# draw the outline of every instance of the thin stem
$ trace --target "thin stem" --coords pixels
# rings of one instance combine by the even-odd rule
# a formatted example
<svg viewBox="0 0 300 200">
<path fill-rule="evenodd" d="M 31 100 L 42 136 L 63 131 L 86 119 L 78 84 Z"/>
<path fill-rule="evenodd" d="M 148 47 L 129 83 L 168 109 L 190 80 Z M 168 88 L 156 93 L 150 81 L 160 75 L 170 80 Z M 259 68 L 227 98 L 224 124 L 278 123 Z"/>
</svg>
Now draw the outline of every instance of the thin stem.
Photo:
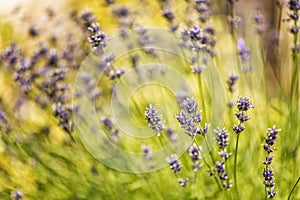
<svg viewBox="0 0 300 200">
<path fill-rule="evenodd" d="M 236 199 L 240 199 L 239 198 L 237 183 L 237 177 L 236 173 L 237 163 L 237 156 L 238 148 L 239 138 L 240 134 L 237 135 L 236 144 L 235 152 L 234 163 L 234 182 L 236 195 Z"/>
<path fill-rule="evenodd" d="M 215 162 L 215 160 L 211 150 L 209 150 L 209 147 L 206 137 L 204 137 L 204 140 L 207 147 L 210 155 L 213 162 L 214 164 Z"/>
<path fill-rule="evenodd" d="M 291 196 L 294 191 L 294 190 L 299 182 L 300 181 L 300 177 L 299 177 L 293 187 L 290 193 L 289 192 L 288 200 L 290 200 Z"/>
<path fill-rule="evenodd" d="M 203 160 L 205 164 L 209 169 L 210 173 L 213 174 L 214 178 L 218 186 L 220 191 L 222 190 L 222 188 L 217 178 L 214 173 L 213 173 L 212 168 L 208 163 L 203 155 L 201 150 L 200 147 L 200 146 L 197 141 L 195 137 L 194 136 L 194 141 L 198 147 L 199 149 L 199 151 Z"/>
</svg>

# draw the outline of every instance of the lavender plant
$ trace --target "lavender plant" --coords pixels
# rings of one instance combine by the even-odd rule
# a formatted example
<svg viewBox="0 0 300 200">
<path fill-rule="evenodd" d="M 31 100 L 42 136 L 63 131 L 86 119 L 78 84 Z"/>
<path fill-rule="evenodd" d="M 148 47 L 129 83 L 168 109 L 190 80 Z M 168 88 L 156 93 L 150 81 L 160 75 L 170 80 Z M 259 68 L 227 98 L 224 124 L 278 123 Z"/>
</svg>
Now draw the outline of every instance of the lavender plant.
<svg viewBox="0 0 300 200">
<path fill-rule="evenodd" d="M 194 98 L 186 98 L 182 100 L 181 105 L 181 109 L 180 113 L 176 115 L 176 118 L 187 135 L 193 138 L 194 137 L 198 134 L 202 135 L 203 133 L 204 137 L 208 130 L 208 126 L 206 123 L 203 128 L 199 125 L 202 119 L 201 114 L 202 111 L 198 111 L 198 104 L 196 103 Z"/>
<path fill-rule="evenodd" d="M 150 104 L 148 108 L 147 106 L 145 113 L 146 119 L 148 122 L 148 126 L 155 131 L 156 131 L 158 137 L 159 136 L 160 136 L 162 130 L 165 129 L 162 116 L 158 114 L 158 112 L 157 107 L 153 106 Z"/>
<path fill-rule="evenodd" d="M 232 186 L 232 182 L 233 181 L 229 180 L 228 173 L 226 170 L 226 166 L 228 158 L 231 156 L 231 153 L 228 153 L 226 149 L 227 145 L 228 147 L 229 140 L 229 136 L 226 129 L 224 127 L 222 130 L 218 128 L 215 130 L 214 131 L 216 135 L 216 138 L 215 138 L 219 146 L 220 151 L 219 152 L 219 156 L 221 157 L 222 161 L 218 161 L 215 163 L 215 167 L 214 170 L 218 175 L 220 180 L 221 180 L 223 188 L 227 189 L 228 191 Z"/>
<path fill-rule="evenodd" d="M 280 9 L 276 27 L 276 17 L 270 22 L 268 10 L 262 9 L 264 3 L 271 8 L 277 2 L 227 0 L 218 2 L 213 0 L 161 1 L 91 1 L 60 2 L 65 5 L 60 11 L 49 7 L 29 12 L 22 6 L 14 10 L 7 21 L 0 13 L 0 179 L 0 199 L 133 199 L 263 199 L 262 187 L 254 183 L 261 177 L 256 173 L 257 167 L 253 160 L 260 160 L 257 148 L 258 133 L 271 120 L 286 126 L 277 155 L 282 160 L 277 162 L 285 171 L 276 175 L 276 191 L 274 174 L 271 166 L 273 159 L 274 145 L 280 130 L 273 127 L 268 129 L 263 148 L 265 152 L 263 176 L 266 194 L 266 198 L 279 198 L 298 199 L 299 131 L 299 0 L 278 1 Z M 125 81 L 121 78 L 133 69 L 139 79 L 143 80 L 140 65 L 157 62 L 174 67 L 184 77 L 196 93 L 197 99 L 201 98 L 203 104 L 199 106 L 196 98 L 188 97 L 179 102 L 180 110 L 174 117 L 175 107 L 169 106 L 166 115 L 162 116 L 157 106 L 152 105 L 144 106 L 151 97 L 170 105 L 177 103 L 168 99 L 166 94 L 155 89 L 153 94 L 132 95 L 138 97 L 130 107 L 134 124 L 138 126 L 146 124 L 160 137 L 144 138 L 142 143 L 125 134 L 125 127 L 117 127 L 121 123 L 105 111 L 109 110 L 110 94 L 116 83 Z M 80 97 L 87 97 L 95 102 L 95 110 L 101 128 L 108 139 L 96 145 L 99 132 L 97 128 L 83 127 L 86 134 L 93 133 L 90 139 L 97 148 L 111 142 L 121 151 L 140 152 L 148 170 L 156 170 L 157 148 L 161 146 L 157 140 L 163 138 L 177 151 L 183 137 L 191 138 L 191 145 L 187 144 L 184 154 L 179 158 L 179 153 L 170 152 L 169 157 L 161 156 L 165 164 L 169 164 L 171 171 L 164 169 L 148 174 L 130 174 L 111 169 L 98 161 L 88 153 L 77 134 L 72 116 L 84 108 L 71 103 Z M 207 141 L 209 125 L 201 122 L 210 118 L 202 115 L 201 107 L 209 116 L 212 105 L 206 90 L 204 82 L 215 81 L 211 79 L 203 80 L 210 63 L 216 65 L 224 83 L 226 83 L 232 100 L 234 92 L 244 91 L 251 94 L 258 106 L 249 129 L 252 139 L 239 143 L 240 134 L 245 131 L 247 122 L 250 118 L 249 112 L 254 106 L 248 97 L 239 97 L 237 101 L 236 124 L 232 129 L 237 135 L 233 169 L 232 170 L 230 160 L 232 150 L 229 144 L 229 133 L 224 129 L 213 127 L 218 148 L 210 151 L 210 158 L 204 157 L 199 141 L 208 146 Z M 162 26 L 169 28 L 176 42 L 180 43 L 182 54 L 187 59 L 180 62 L 165 55 L 167 53 L 155 48 L 157 43 L 167 43 L 167 39 L 159 40 L 144 26 Z M 99 80 L 94 79 L 92 74 L 81 74 L 77 76 L 81 63 L 90 52 L 99 59 L 94 61 L 104 76 Z M 275 69 L 275 76 L 269 68 L 274 68 L 273 63 L 268 61 L 271 51 L 263 41 L 267 38 L 273 37 L 273 27 L 277 33 L 274 40 L 277 49 L 271 49 L 277 52 L 276 65 L 281 70 Z M 127 43 L 128 56 L 120 56 L 111 51 L 110 40 L 116 35 L 120 36 L 120 41 Z M 72 97 L 73 83 L 76 78 L 83 79 L 87 87 Z M 100 156 L 110 161 L 116 162 L 121 159 L 118 154 L 110 155 L 107 148 Z M 288 13 L 289 28 L 281 25 L 282 13 Z M 207 177 L 206 173 L 200 173 L 203 165 L 207 167 L 214 180 Z M 187 135 L 178 135 L 176 120 Z M 237 182 L 237 172 L 243 173 L 243 181 Z M 240 66 L 243 71 L 253 71 L 247 74 L 231 68 Z M 175 86 L 179 80 L 164 78 Z M 292 46 L 290 58 L 286 52 L 286 46 Z M 273 78 L 279 74 L 285 79 L 280 82 Z M 93 11 L 86 10 L 81 12 L 79 7 L 91 7 Z M 262 41 L 258 41 L 252 31 L 257 31 Z M 290 45 L 286 29 L 291 33 L 292 45 Z M 252 16 L 255 10 L 254 21 L 247 20 L 247 15 Z M 231 119 L 225 118 L 224 127 L 231 123 Z M 233 109 L 234 103 L 229 102 L 229 113 Z M 229 21 L 230 35 L 227 33 L 229 29 L 223 23 Z M 83 115 L 80 119 L 88 121 L 90 117 Z M 173 181 L 169 176 L 174 173 L 177 181 Z M 246 164 L 237 161 L 238 154 Z M 122 44 L 114 44 L 118 51 Z M 229 180 L 233 170 L 234 181 Z M 277 85 L 285 91 L 279 93 Z M 225 75 L 236 70 L 237 74 Z M 228 191 L 233 185 L 237 189 Z M 247 188 L 253 188 L 251 194 Z M 248 167 L 245 174 L 244 165 Z M 292 72 L 290 77 L 285 74 Z M 132 52 L 132 46 L 137 47 Z M 259 67 L 252 70 L 254 65 Z"/>
<path fill-rule="evenodd" d="M 272 128 L 268 128 L 267 131 L 267 136 L 265 139 L 266 145 L 265 143 L 263 147 L 267 154 L 265 159 L 262 163 L 266 166 L 265 167 L 263 171 L 264 183 L 267 193 L 268 198 L 272 198 L 275 197 L 276 193 L 274 189 L 275 184 L 273 171 L 271 167 L 271 164 L 273 160 L 273 157 L 272 152 L 276 151 L 275 147 L 273 147 L 278 136 L 277 136 L 281 129 L 276 129 L 276 128 L 275 124 Z"/>
<path fill-rule="evenodd" d="M 245 114 L 249 109 L 254 108 L 254 106 L 248 97 L 239 97 L 236 103 L 236 106 L 239 112 L 235 113 L 235 115 L 239 122 L 238 121 L 238 125 L 234 125 L 232 129 L 236 134 L 237 136 L 235 148 L 234 167 L 234 180 L 236 195 L 238 197 L 237 180 L 236 169 L 237 171 L 237 159 L 239 139 L 241 133 L 245 130 L 246 126 L 244 123 L 245 122 L 249 120 L 249 115 Z"/>
</svg>

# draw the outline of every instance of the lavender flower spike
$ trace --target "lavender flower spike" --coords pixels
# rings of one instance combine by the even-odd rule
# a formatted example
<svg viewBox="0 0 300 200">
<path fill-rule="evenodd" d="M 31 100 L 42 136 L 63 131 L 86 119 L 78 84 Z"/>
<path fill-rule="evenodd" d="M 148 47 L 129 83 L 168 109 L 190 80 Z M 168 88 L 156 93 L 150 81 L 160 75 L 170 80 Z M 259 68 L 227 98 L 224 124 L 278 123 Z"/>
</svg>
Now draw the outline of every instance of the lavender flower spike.
<svg viewBox="0 0 300 200">
<path fill-rule="evenodd" d="M 171 156 L 166 158 L 166 161 L 169 163 L 170 167 L 174 174 L 178 174 L 181 170 L 181 165 L 178 159 L 178 156 L 176 154 L 172 154 Z"/>
<path fill-rule="evenodd" d="M 201 115 L 201 111 L 198 110 L 198 105 L 194 98 L 185 98 L 181 103 L 181 112 L 175 116 L 181 126 L 181 128 L 183 128 L 190 137 L 194 137 L 197 134 L 202 134 L 204 135 L 208 130 L 208 125 L 206 125 L 204 130 L 199 126 L 199 122 L 200 123 L 202 119 Z"/>
<path fill-rule="evenodd" d="M 156 131 L 158 136 L 160 136 L 160 132 L 165 128 L 162 120 L 163 120 L 162 116 L 158 114 L 158 111 L 156 107 L 150 104 L 148 108 L 147 106 L 145 113 L 146 119 L 148 122 L 148 126 L 152 129 Z"/>
<path fill-rule="evenodd" d="M 276 129 L 276 128 L 275 124 L 272 128 L 268 128 L 267 131 L 267 136 L 265 139 L 266 145 L 265 143 L 263 147 L 267 154 L 265 159 L 263 162 L 263 163 L 265 166 L 264 171 L 263 169 L 264 184 L 266 188 L 268 196 L 268 198 L 273 198 L 276 194 L 275 190 L 274 189 L 275 183 L 272 169 L 270 166 L 273 160 L 273 156 L 270 154 L 276 149 L 272 146 L 275 144 L 275 140 L 276 140 L 278 136 L 277 136 L 281 129 Z"/>
</svg>

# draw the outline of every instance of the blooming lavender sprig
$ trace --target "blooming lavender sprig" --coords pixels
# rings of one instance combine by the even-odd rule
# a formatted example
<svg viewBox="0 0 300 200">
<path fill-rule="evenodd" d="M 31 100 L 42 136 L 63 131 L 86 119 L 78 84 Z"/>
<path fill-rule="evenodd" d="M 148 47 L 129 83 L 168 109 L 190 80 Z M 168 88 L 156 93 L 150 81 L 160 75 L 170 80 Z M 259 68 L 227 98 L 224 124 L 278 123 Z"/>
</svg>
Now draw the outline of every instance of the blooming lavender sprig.
<svg viewBox="0 0 300 200">
<path fill-rule="evenodd" d="M 214 29 L 211 27 L 202 28 L 196 25 L 191 28 L 191 29 L 183 31 L 181 36 L 182 41 L 181 43 L 184 47 L 189 49 L 196 53 L 201 51 L 206 52 L 212 56 L 214 56 L 214 52 L 213 52 L 212 48 L 215 44 L 216 43 L 213 37 L 214 33 Z"/>
<path fill-rule="evenodd" d="M 245 72 L 249 72 L 253 70 L 253 67 L 251 63 L 251 53 L 250 49 L 246 44 L 244 39 L 240 38 L 237 42 L 237 48 L 239 56 L 242 62 L 242 70 Z"/>
<path fill-rule="evenodd" d="M 114 142 L 118 144 L 120 143 L 119 138 L 119 129 L 118 129 L 115 127 L 113 122 L 112 119 L 111 119 L 107 117 L 102 117 L 101 122 L 102 120 L 102 123 L 107 131 L 109 131 L 109 133 L 111 137 L 111 138 Z"/>
<path fill-rule="evenodd" d="M 162 11 L 162 16 L 168 21 L 169 25 L 171 31 L 174 32 L 178 29 L 179 25 L 179 23 L 174 22 L 175 16 L 173 9 L 169 7 L 165 7 Z"/>
<path fill-rule="evenodd" d="M 249 115 L 246 115 L 245 112 L 252 108 L 254 108 L 254 105 L 253 105 L 248 97 L 239 97 L 237 101 L 237 107 L 239 111 L 240 112 L 235 113 L 235 115 L 239 121 L 238 125 L 234 125 L 233 127 L 233 131 L 237 134 L 239 134 L 244 131 L 246 127 L 243 123 L 249 120 L 250 119 Z"/>
<path fill-rule="evenodd" d="M 270 166 L 273 160 L 273 156 L 270 154 L 276 149 L 272 146 L 275 144 L 275 140 L 276 140 L 278 136 L 277 136 L 281 129 L 276 129 L 276 128 L 275 124 L 272 128 L 268 128 L 267 131 L 267 137 L 265 137 L 265 142 L 266 142 L 263 146 L 263 147 L 267 154 L 265 159 L 263 162 L 263 163 L 265 166 L 264 171 L 263 169 L 264 184 L 266 188 L 268 196 L 268 198 L 273 198 L 276 194 L 275 190 L 274 189 L 275 184 L 273 172 L 271 167 Z"/>
<path fill-rule="evenodd" d="M 89 35 L 88 39 L 91 44 L 93 48 L 98 50 L 103 48 L 106 47 L 106 38 L 105 33 L 101 31 L 99 25 L 95 23 L 92 23 L 91 26 L 88 27 L 88 29 L 90 32 L 90 37 Z"/>
<path fill-rule="evenodd" d="M 226 129 L 225 128 L 221 129 L 218 128 L 214 130 L 214 131 L 216 135 L 215 139 L 217 142 L 219 146 L 219 150 L 220 148 L 219 154 L 222 159 L 222 161 L 217 161 L 214 170 L 215 173 L 216 171 L 221 181 L 223 188 L 228 189 L 230 189 L 232 186 L 232 181 L 228 179 L 228 174 L 226 171 L 226 163 L 228 159 L 231 155 L 231 153 L 227 153 L 226 147 L 228 146 L 229 142 L 229 136 Z"/>
<path fill-rule="evenodd" d="M 195 7 L 196 12 L 197 10 L 198 15 L 198 19 L 203 23 L 207 22 L 212 12 L 210 8 L 210 0 L 194 0 L 195 4 L 196 4 Z"/>
<path fill-rule="evenodd" d="M 170 155 L 170 156 L 166 158 L 166 160 L 169 164 L 171 169 L 174 174 L 179 174 L 181 170 L 181 164 L 179 160 L 177 155 L 175 154 L 174 154 Z"/>
<path fill-rule="evenodd" d="M 180 113 L 175 116 L 178 121 L 183 129 L 185 130 L 185 133 L 191 137 L 193 137 L 197 134 L 201 134 L 205 136 L 205 135 L 208 131 L 208 126 L 206 123 L 203 129 L 200 127 L 200 123 L 202 119 L 201 114 L 202 111 L 198 111 L 198 105 L 194 98 L 186 98 L 182 100 L 181 105 L 181 109 Z"/>
<path fill-rule="evenodd" d="M 238 75 L 236 75 L 232 73 L 232 74 L 229 75 L 227 82 L 228 89 L 231 95 L 232 98 L 233 94 L 236 90 L 235 86 L 239 78 Z M 228 107 L 231 108 L 234 106 L 234 101 L 232 100 L 231 99 L 228 103 Z"/>
<path fill-rule="evenodd" d="M 264 16 L 260 13 L 256 13 L 253 17 L 254 21 L 256 24 L 256 30 L 258 34 L 262 34 L 263 33 L 265 29 L 264 24 Z"/>
<path fill-rule="evenodd" d="M 237 101 L 236 105 L 239 111 L 240 112 L 235 113 L 235 115 L 239 121 L 238 124 L 239 125 L 234 125 L 232 129 L 236 133 L 237 137 L 236 142 L 236 147 L 234 157 L 234 178 L 236 197 L 238 198 L 239 193 L 238 195 L 237 181 L 237 177 L 236 173 L 237 167 L 237 156 L 239 140 L 240 133 L 244 131 L 246 127 L 243 123 L 249 120 L 249 115 L 245 115 L 245 111 L 246 113 L 249 109 L 254 108 L 254 105 L 253 105 L 248 97 L 239 97 Z"/>
<path fill-rule="evenodd" d="M 184 178 L 180 178 L 179 177 L 178 182 L 182 187 L 186 187 L 187 183 L 188 183 L 188 179 Z"/>
<path fill-rule="evenodd" d="M 145 160 L 150 161 L 153 159 L 153 155 L 151 151 L 151 146 L 143 144 L 141 147 L 144 155 Z"/>
<path fill-rule="evenodd" d="M 156 131 L 158 137 L 159 136 L 160 136 L 161 131 L 165 128 L 164 125 L 162 115 L 159 115 L 157 108 L 158 107 L 153 106 L 150 104 L 148 108 L 147 106 L 145 113 L 146 119 L 148 122 L 148 126 L 155 131 Z"/>
<path fill-rule="evenodd" d="M 230 74 L 227 81 L 228 88 L 231 93 L 234 93 L 236 90 L 236 88 L 234 87 L 237 82 L 239 78 L 239 76 L 234 74 Z"/>
<path fill-rule="evenodd" d="M 15 190 L 17 191 L 13 191 L 11 194 L 11 198 L 14 200 L 22 200 L 23 198 L 23 193 L 19 190 Z"/>
<path fill-rule="evenodd" d="M 199 163 L 200 157 L 200 151 L 197 145 L 195 143 L 189 147 L 188 152 L 192 162 L 193 162 L 193 164 L 192 168 L 194 172 L 197 172 L 203 165 Z"/>
</svg>

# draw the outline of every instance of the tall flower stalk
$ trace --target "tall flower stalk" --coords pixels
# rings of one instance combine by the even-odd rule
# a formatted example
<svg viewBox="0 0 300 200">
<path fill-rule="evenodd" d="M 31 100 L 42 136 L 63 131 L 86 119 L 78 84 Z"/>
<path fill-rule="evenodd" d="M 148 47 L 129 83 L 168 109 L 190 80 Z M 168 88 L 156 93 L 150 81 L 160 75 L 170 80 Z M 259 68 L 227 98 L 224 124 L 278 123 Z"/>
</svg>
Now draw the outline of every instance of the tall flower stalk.
<svg viewBox="0 0 300 200">
<path fill-rule="evenodd" d="M 202 110 L 198 110 L 198 104 L 195 100 L 194 98 L 184 98 L 180 103 L 181 110 L 180 113 L 175 116 L 178 121 L 183 129 L 184 129 L 186 134 L 191 137 L 192 137 L 194 141 L 199 148 L 199 151 L 204 161 L 204 162 L 209 169 L 209 173 L 215 177 L 216 182 L 218 185 L 221 191 L 221 187 L 214 173 L 212 168 L 208 163 L 204 157 L 199 146 L 195 137 L 198 134 L 203 136 L 204 138 L 205 144 L 208 146 L 205 136 L 208 131 L 209 127 L 209 125 L 205 123 L 205 124 L 202 129 L 201 125 L 200 127 L 200 123 L 202 120 L 201 114 Z M 210 150 L 210 155 L 213 162 L 215 163 L 215 160 Z"/>
<path fill-rule="evenodd" d="M 267 131 L 267 137 L 265 137 L 265 142 L 266 142 L 263 147 L 267 154 L 265 159 L 262 163 L 266 166 L 265 167 L 263 171 L 264 183 L 266 190 L 267 194 L 266 198 L 271 198 L 275 197 L 276 193 L 274 189 L 275 184 L 273 170 L 272 172 L 271 164 L 273 160 L 273 158 L 272 151 L 273 153 L 276 149 L 272 146 L 275 144 L 275 140 L 276 140 L 278 136 L 277 136 L 281 129 L 276 129 L 276 128 L 275 124 L 272 128 L 268 128 Z"/>
<path fill-rule="evenodd" d="M 226 129 L 225 128 L 221 129 L 217 128 L 218 129 L 214 130 L 216 135 L 216 138 L 215 138 L 219 146 L 220 151 L 219 152 L 219 156 L 221 157 L 222 161 L 217 161 L 215 164 L 215 166 L 214 171 L 217 172 L 217 173 L 222 184 L 222 187 L 228 190 L 232 187 L 232 182 L 233 181 L 229 180 L 228 172 L 226 170 L 228 169 L 227 165 L 227 161 L 228 159 L 231 155 L 231 153 L 228 153 L 226 149 L 229 143 L 229 136 Z"/>
<path fill-rule="evenodd" d="M 236 134 L 237 135 L 235 151 L 234 162 L 234 180 L 236 195 L 237 198 L 239 198 L 237 184 L 237 177 L 236 173 L 237 163 L 237 156 L 239 140 L 240 134 L 245 130 L 246 126 L 244 123 L 250 119 L 249 115 L 246 115 L 246 113 L 249 109 L 254 108 L 254 105 L 253 105 L 248 97 L 239 97 L 236 105 L 238 109 L 238 112 L 234 114 L 238 120 L 238 125 L 234 125 L 232 129 Z"/>
<path fill-rule="evenodd" d="M 161 131 L 164 129 L 165 129 L 163 121 L 162 115 L 159 115 L 158 111 L 156 106 L 152 106 L 150 103 L 149 107 L 146 108 L 145 115 L 147 122 L 148 120 L 148 125 L 152 130 L 156 131 L 158 137 L 159 136 L 160 136 Z"/>
</svg>

